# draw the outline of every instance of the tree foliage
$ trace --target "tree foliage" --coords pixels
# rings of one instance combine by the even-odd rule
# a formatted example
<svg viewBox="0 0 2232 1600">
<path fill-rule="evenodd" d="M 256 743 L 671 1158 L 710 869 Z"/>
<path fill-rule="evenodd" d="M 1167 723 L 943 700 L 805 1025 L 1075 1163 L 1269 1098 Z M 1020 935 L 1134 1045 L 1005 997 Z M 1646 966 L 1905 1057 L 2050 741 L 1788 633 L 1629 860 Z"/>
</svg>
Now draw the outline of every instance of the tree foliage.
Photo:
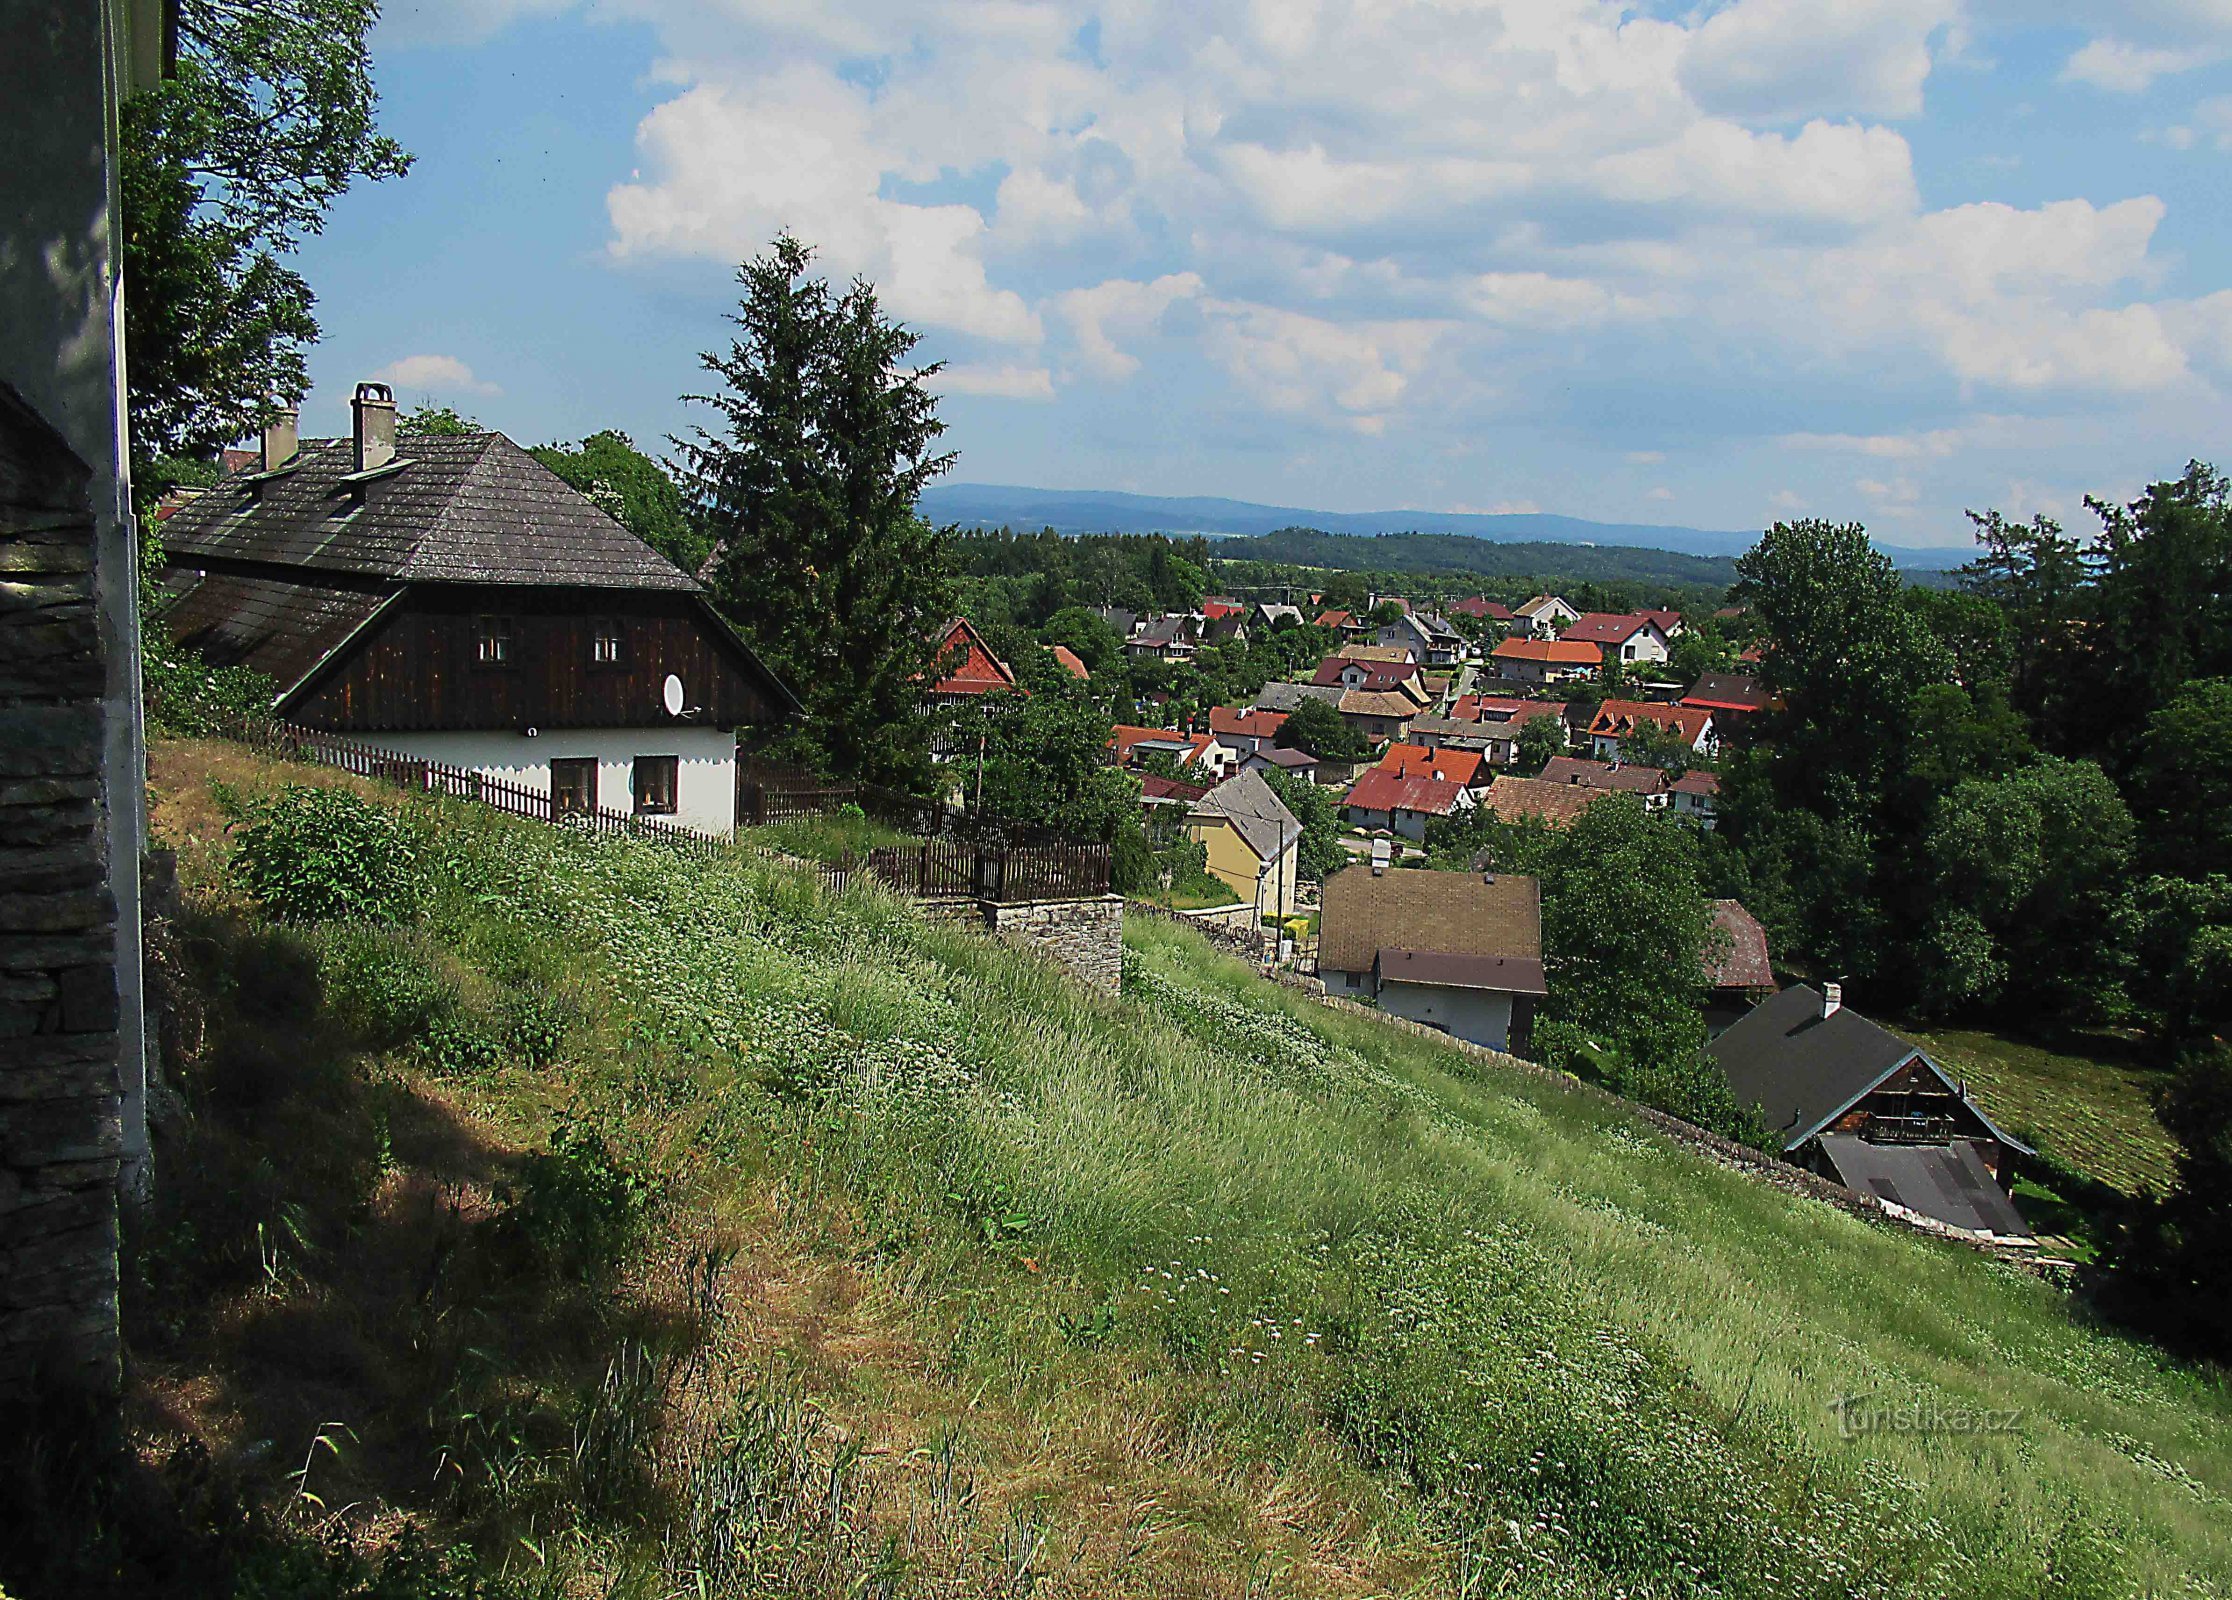
<svg viewBox="0 0 2232 1600">
<path fill-rule="evenodd" d="M 676 444 L 687 472 L 684 487 L 700 522 L 721 547 L 712 582 L 717 599 L 798 693 L 810 713 L 805 731 L 838 774 L 916 785 L 927 782 L 928 722 L 918 714 L 935 661 L 941 625 L 954 609 L 949 539 L 916 514 L 919 491 L 954 460 L 932 450 L 943 429 L 927 379 L 940 369 L 907 365 L 920 337 L 886 316 L 872 287 L 858 280 L 839 292 L 811 272 L 810 249 L 787 234 L 737 270 L 741 296 L 729 349 L 705 353 L 701 364 L 721 382 L 716 393 L 691 397 L 719 414 L 719 432 L 700 427 Z"/>
<path fill-rule="evenodd" d="M 1084 841 L 1110 841 L 1138 818 L 1138 785 L 1132 777 L 1106 763 L 1111 721 L 1083 684 L 1065 677 L 1037 693 L 986 695 L 964 720 L 963 751 L 981 752 L 962 773 L 970 806 L 980 817 Z"/>
<path fill-rule="evenodd" d="M 591 434 L 574 445 L 553 443 L 534 448 L 531 453 L 568 484 L 598 504 L 626 528 L 684 571 L 695 574 L 709 555 L 712 543 L 691 515 L 679 487 L 665 466 L 640 450 L 625 432 L 607 429 Z"/>
<path fill-rule="evenodd" d="M 1263 773 L 1267 783 L 1300 824 L 1296 869 L 1300 878 L 1317 883 L 1347 864 L 1350 858 L 1340 843 L 1341 826 L 1335 793 L 1305 777 L 1271 768 Z"/>
<path fill-rule="evenodd" d="M 203 455 L 262 426 L 276 404 L 293 404 L 308 387 L 302 352 L 318 333 L 309 285 L 282 260 L 321 228 L 328 206 L 355 181 L 401 175 L 411 158 L 380 132 L 366 44 L 377 0 L 181 0 L 178 11 L 179 58 L 172 78 L 127 100 L 122 112 L 122 248 L 133 459 L 158 490 L 157 457 Z"/>
<path fill-rule="evenodd" d="M 1322 760 L 1339 762 L 1361 760 L 1368 751 L 1363 739 L 1343 718 L 1330 701 L 1306 699 L 1296 706 L 1274 735 L 1275 745 L 1306 751 Z"/>
</svg>

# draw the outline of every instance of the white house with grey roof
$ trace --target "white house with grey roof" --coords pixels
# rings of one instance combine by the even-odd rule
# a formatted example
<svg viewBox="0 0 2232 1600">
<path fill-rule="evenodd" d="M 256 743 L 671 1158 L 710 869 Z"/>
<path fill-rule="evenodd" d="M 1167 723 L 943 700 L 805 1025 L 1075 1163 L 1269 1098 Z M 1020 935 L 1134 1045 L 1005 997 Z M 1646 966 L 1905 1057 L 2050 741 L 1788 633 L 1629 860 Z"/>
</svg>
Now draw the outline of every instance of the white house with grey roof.
<svg viewBox="0 0 2232 1600">
<path fill-rule="evenodd" d="M 394 400 L 385 385 L 361 384 L 355 393 L 352 438 L 296 441 L 290 418 L 266 435 L 258 470 L 237 474 L 178 508 L 165 524 L 164 628 L 215 665 L 250 667 L 272 680 L 274 715 L 406 756 L 435 761 L 551 795 L 554 812 L 601 811 L 656 817 L 723 834 L 734 826 L 736 730 L 795 717 L 798 701 L 708 602 L 701 586 L 499 432 L 397 438 Z"/>
</svg>

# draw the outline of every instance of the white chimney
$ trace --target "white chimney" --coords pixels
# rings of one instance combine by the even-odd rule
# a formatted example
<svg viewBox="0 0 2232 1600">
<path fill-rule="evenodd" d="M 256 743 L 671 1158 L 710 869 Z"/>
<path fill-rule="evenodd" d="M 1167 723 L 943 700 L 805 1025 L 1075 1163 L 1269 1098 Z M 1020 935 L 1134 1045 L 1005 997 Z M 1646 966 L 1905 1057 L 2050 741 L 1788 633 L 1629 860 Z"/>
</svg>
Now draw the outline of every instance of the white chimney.
<svg viewBox="0 0 2232 1600">
<path fill-rule="evenodd" d="M 1828 982 L 1822 985 L 1822 998 L 1821 1015 L 1824 1019 L 1836 1013 L 1842 1007 L 1842 988 L 1840 983 Z"/>
<path fill-rule="evenodd" d="M 363 382 L 357 385 L 352 400 L 355 470 L 362 473 L 387 464 L 396 456 L 397 409 L 391 387 L 385 383 Z"/>
<path fill-rule="evenodd" d="M 261 441 L 261 470 L 269 472 L 293 459 L 299 451 L 299 418 L 296 408 L 286 407 L 277 412 L 272 423 L 263 430 Z"/>
</svg>

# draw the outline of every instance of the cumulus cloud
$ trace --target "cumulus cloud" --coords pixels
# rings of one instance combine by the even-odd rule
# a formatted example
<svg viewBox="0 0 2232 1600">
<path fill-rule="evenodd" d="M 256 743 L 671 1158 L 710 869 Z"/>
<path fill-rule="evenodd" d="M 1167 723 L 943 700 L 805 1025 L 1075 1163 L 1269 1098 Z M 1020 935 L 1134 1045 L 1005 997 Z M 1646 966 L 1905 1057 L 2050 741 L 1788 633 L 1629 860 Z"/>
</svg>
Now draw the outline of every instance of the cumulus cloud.
<svg viewBox="0 0 2232 1600">
<path fill-rule="evenodd" d="M 607 193 L 613 258 L 740 260 L 785 227 L 818 246 L 830 271 L 869 276 L 897 315 L 946 342 L 953 391 L 1041 398 L 1077 378 L 1137 380 L 1148 363 L 1185 363 L 1244 402 L 1338 430 L 1374 431 L 1431 397 L 1439 413 L 1521 411 L 1543 376 L 1614 340 L 1686 341 L 1865 384 L 1878 374 L 2030 396 L 2122 395 L 2222 375 L 2220 315 L 2156 302 L 2161 202 L 2147 195 L 1926 209 L 1900 121 L 1924 112 L 1932 73 L 1970 47 L 1973 31 L 2025 20 L 2018 0 L 1741 0 L 1651 17 L 1609 0 L 1187 0 L 1139 0 L 1111 9 L 1076 0 L 947 0 L 933 16 L 889 0 L 608 0 L 658 33 L 660 102 L 637 127 L 638 173 Z M 2071 0 L 2063 20 L 2095 36 L 2069 63 L 2076 80 L 2120 83 L 2232 43 L 2232 0 Z M 2182 137 L 2196 144 L 2219 124 L 2197 113 Z M 484 11 L 557 0 L 473 0 Z"/>
<path fill-rule="evenodd" d="M 372 374 L 374 380 L 385 382 L 398 391 L 427 393 L 436 396 L 493 396 L 503 393 L 497 384 L 479 379 L 468 364 L 455 356 L 443 354 L 417 354 L 394 360 Z"/>
<path fill-rule="evenodd" d="M 1057 308 L 1072 330 L 1080 357 L 1088 367 L 1104 378 L 1120 379 L 1131 376 L 1140 366 L 1139 360 L 1118 345 L 1117 339 L 1137 337 L 1153 327 L 1172 304 L 1200 295 L 1204 280 L 1194 272 L 1167 274 L 1148 283 L 1114 278 L 1090 287 L 1067 291 L 1057 298 Z"/>
<path fill-rule="evenodd" d="M 2116 38 L 2102 37 L 2091 40 L 2074 52 L 2062 68 L 2061 77 L 2064 82 L 2078 82 L 2115 93 L 2136 94 L 2145 91 L 2160 77 L 2189 71 L 2214 61 L 2220 52 L 2206 47 L 2184 48 L 2141 47 Z"/>
<path fill-rule="evenodd" d="M 1924 85 L 1931 71 L 1930 37 L 1958 19 L 1959 0 L 1851 0 L 1829 7 L 1812 0 L 1741 0 L 1711 15 L 1690 37 L 1681 65 L 1682 83 L 1700 103 L 1715 111 L 1742 116 L 1782 118 L 1843 114 L 1907 118 L 1922 112 Z"/>
<path fill-rule="evenodd" d="M 1052 400 L 1055 393 L 1051 372 L 1048 368 L 1011 365 L 996 366 L 961 364 L 947 366 L 929 380 L 932 387 L 946 393 L 1028 400 Z"/>
</svg>

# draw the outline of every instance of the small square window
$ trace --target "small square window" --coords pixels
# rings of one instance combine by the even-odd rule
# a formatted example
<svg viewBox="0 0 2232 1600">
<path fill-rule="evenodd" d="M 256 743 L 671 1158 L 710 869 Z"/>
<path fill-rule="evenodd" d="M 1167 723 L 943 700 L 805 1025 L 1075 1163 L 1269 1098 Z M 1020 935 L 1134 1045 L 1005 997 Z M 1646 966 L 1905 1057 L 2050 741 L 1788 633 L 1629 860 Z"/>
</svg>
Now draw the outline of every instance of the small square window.
<svg viewBox="0 0 2232 1600">
<path fill-rule="evenodd" d="M 599 617 L 591 621 L 591 663 L 600 666 L 616 666 L 622 661 L 623 635 L 617 618 Z"/>
<path fill-rule="evenodd" d="M 559 758 L 551 761 L 553 810 L 557 816 L 594 814 L 598 808 L 598 763 L 592 758 Z"/>
<path fill-rule="evenodd" d="M 505 616 L 483 615 L 476 619 L 476 660 L 478 664 L 492 666 L 510 664 L 515 656 L 513 619 Z"/>
<path fill-rule="evenodd" d="M 638 756 L 633 763 L 634 811 L 640 815 L 674 815 L 677 810 L 678 784 L 678 756 Z"/>
</svg>

